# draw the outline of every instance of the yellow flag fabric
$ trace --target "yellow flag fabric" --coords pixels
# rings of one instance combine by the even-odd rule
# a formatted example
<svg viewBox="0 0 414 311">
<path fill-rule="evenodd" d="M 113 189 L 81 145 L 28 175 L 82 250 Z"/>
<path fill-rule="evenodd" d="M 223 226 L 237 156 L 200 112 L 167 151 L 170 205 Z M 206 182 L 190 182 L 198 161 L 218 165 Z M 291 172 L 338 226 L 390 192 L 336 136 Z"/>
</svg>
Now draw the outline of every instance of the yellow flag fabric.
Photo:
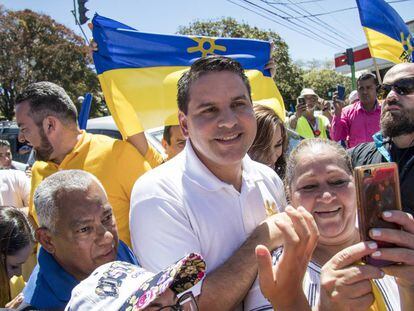
<svg viewBox="0 0 414 311">
<path fill-rule="evenodd" d="M 388 3 L 383 0 L 357 0 L 360 18 L 367 40 L 372 57 L 384 59 L 394 63 L 409 62 L 413 62 L 414 54 L 413 49 L 414 43 L 414 39 L 407 26 L 398 14 Z"/>
<path fill-rule="evenodd" d="M 282 97 L 268 71 L 265 67 L 269 59 L 270 51 L 270 43 L 265 41 L 243 39 L 198 37 L 154 34 L 139 32 L 132 28 L 113 20 L 95 14 L 93 21 L 93 36 L 98 45 L 99 49 L 93 56 L 95 65 L 105 98 L 106 102 L 117 125 L 124 138 L 134 135 L 147 129 L 165 125 L 171 125 L 178 124 L 177 113 L 177 84 L 178 80 L 194 61 L 201 57 L 211 54 L 225 55 L 239 61 L 245 70 L 251 85 L 253 101 L 267 101 L 284 121 L 285 109 Z"/>
</svg>

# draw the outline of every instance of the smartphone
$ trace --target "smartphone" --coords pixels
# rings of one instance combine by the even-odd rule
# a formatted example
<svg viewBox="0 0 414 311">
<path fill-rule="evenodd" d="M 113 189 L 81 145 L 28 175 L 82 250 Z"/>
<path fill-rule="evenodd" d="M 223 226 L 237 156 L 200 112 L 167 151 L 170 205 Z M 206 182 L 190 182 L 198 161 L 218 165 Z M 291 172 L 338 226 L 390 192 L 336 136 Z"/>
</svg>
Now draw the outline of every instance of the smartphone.
<svg viewBox="0 0 414 311">
<path fill-rule="evenodd" d="M 337 87 L 337 97 L 338 99 L 343 101 L 344 99 L 345 101 L 345 87 L 341 85 L 338 84 Z"/>
<path fill-rule="evenodd" d="M 400 226 L 394 223 L 384 221 L 381 216 L 383 211 L 392 210 L 401 210 L 401 198 L 397 163 L 384 163 L 361 166 L 355 168 L 354 171 L 355 182 L 356 182 L 359 230 L 362 241 L 372 240 L 369 236 L 369 230 L 373 228 L 387 228 L 401 230 Z M 369 256 L 362 258 L 365 263 L 380 267 L 396 263 L 387 261 L 374 259 Z M 389 247 L 393 247 L 396 245 L 386 242 L 376 241 L 379 248 Z"/>
<path fill-rule="evenodd" d="M 298 105 L 301 104 L 305 104 L 305 99 L 303 97 L 299 97 L 298 100 Z"/>
</svg>

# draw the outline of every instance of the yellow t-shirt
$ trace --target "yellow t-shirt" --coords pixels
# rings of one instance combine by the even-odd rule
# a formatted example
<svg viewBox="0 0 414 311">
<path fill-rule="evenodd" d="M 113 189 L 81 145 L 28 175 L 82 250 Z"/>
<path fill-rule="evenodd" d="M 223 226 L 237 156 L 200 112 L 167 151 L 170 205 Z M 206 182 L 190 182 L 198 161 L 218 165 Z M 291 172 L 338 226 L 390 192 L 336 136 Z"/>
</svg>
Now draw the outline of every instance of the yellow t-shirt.
<svg viewBox="0 0 414 311">
<path fill-rule="evenodd" d="M 130 200 L 131 191 L 136 180 L 143 174 L 151 168 L 139 152 L 128 142 L 113 139 L 103 135 L 90 134 L 83 131 L 82 137 L 70 153 L 68 153 L 60 165 L 52 162 L 48 162 L 36 161 L 32 169 L 31 192 L 29 203 L 29 214 L 38 222 L 33 203 L 33 195 L 35 190 L 42 180 L 60 170 L 77 169 L 81 169 L 91 173 L 97 177 L 103 185 L 106 191 L 116 219 L 118 230 L 119 238 L 130 246 L 129 220 Z"/>
<path fill-rule="evenodd" d="M 165 161 L 165 160 L 159 152 L 149 144 L 148 145 L 148 149 L 145 155 L 145 160 L 148 161 L 148 162 L 152 168 L 154 168 L 164 163 Z"/>
</svg>

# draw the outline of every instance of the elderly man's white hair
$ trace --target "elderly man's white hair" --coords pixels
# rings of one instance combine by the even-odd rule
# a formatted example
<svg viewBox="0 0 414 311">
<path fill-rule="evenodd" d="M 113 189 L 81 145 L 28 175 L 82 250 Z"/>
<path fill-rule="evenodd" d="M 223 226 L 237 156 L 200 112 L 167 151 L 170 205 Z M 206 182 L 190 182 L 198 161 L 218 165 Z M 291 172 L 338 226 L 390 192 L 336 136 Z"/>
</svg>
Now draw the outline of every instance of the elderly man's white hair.
<svg viewBox="0 0 414 311">
<path fill-rule="evenodd" d="M 105 191 L 101 183 L 94 175 L 82 170 L 63 170 L 48 177 L 42 181 L 35 191 L 34 196 L 34 203 L 40 227 L 45 227 L 53 232 L 57 229 L 55 225 L 57 220 L 59 206 L 61 202 L 59 202 L 58 197 L 62 195 L 62 193 L 75 192 L 86 193 L 90 185 L 95 182 Z"/>
</svg>

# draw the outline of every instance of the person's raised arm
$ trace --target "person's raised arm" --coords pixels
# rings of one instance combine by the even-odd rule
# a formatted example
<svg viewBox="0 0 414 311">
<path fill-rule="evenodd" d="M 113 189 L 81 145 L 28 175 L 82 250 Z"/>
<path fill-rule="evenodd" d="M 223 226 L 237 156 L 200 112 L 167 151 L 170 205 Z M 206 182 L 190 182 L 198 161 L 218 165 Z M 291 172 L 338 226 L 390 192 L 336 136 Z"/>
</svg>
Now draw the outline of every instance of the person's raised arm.
<svg viewBox="0 0 414 311">
<path fill-rule="evenodd" d="M 296 130 L 298 119 L 305 113 L 306 109 L 306 103 L 304 102 L 299 102 L 299 99 L 298 99 L 295 112 L 289 119 L 288 124 L 291 129 Z"/>
<path fill-rule="evenodd" d="M 319 234 L 316 224 L 311 214 L 307 212 L 303 207 L 299 207 L 298 210 L 288 207 L 285 212 L 289 217 L 289 221 L 281 222 L 276 223 L 283 236 L 283 253 L 276 265 L 272 267 L 272 260 L 268 249 L 264 245 L 259 245 L 256 249 L 260 288 L 265 298 L 271 302 L 274 309 L 279 311 L 288 310 L 310 310 L 310 307 L 302 288 L 302 281 L 313 252 L 316 246 Z M 295 218 L 300 221 L 294 221 Z"/>
</svg>

